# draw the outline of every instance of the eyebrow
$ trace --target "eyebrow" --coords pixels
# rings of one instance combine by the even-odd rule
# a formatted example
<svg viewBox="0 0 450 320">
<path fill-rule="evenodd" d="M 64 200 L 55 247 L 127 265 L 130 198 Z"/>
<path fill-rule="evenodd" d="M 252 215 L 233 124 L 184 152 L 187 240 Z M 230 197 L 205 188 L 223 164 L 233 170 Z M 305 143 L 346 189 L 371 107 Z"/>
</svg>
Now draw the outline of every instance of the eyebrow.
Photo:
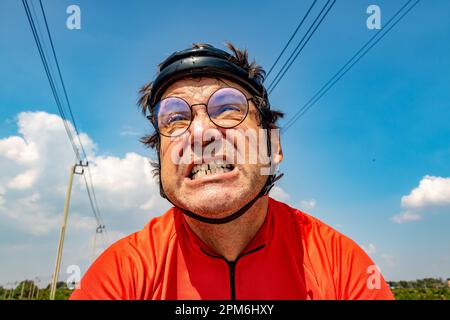
<svg viewBox="0 0 450 320">
<path fill-rule="evenodd" d="M 202 104 L 198 102 L 193 103 L 189 103 L 191 102 L 186 100 L 192 96 L 182 91 L 181 92 L 179 91 L 183 89 L 182 88 L 178 88 L 176 89 L 168 95 L 163 95 L 161 99 L 162 99 L 170 97 L 177 97 L 182 98 L 182 99 L 187 101 L 190 105 L 195 104 Z M 223 88 L 227 88 L 225 86 L 221 86 L 217 88 L 214 88 L 208 95 L 205 102 L 204 101 L 205 105 L 207 101 L 212 94 L 216 91 Z"/>
<path fill-rule="evenodd" d="M 237 84 L 233 85 L 231 85 L 224 80 L 216 77 L 211 77 L 208 79 L 212 79 L 216 80 L 216 82 L 220 87 L 214 90 L 213 92 L 219 90 L 219 89 L 228 87 L 235 88 L 239 90 L 244 93 L 245 96 L 249 95 L 252 96 L 246 89 L 239 86 L 236 87 Z M 163 99 L 169 97 L 179 97 L 185 99 L 178 94 L 178 90 L 179 90 L 183 89 L 182 88 L 182 87 L 176 89 L 169 95 L 165 95 L 165 94 L 160 98 Z M 199 77 L 198 79 L 201 79 L 202 77 Z M 209 77 L 204 77 L 202 78 L 207 78 Z M 191 78 L 193 79 L 197 79 L 197 78 Z M 185 78 L 188 79 L 190 78 Z"/>
</svg>

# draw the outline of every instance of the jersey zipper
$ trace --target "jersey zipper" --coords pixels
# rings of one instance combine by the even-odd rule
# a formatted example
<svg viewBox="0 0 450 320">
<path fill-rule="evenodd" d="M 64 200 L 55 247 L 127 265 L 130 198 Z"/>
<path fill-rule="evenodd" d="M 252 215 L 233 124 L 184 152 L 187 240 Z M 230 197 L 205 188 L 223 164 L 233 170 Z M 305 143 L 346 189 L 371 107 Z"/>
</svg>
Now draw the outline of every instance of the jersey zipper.
<svg viewBox="0 0 450 320">
<path fill-rule="evenodd" d="M 228 267 L 229 267 L 230 283 L 230 294 L 231 300 L 236 300 L 235 280 L 235 276 L 236 264 L 237 260 L 235 261 L 230 261 L 232 262 L 227 261 Z"/>
<path fill-rule="evenodd" d="M 236 266 L 238 261 L 243 257 L 247 255 L 255 252 L 265 247 L 264 243 L 263 245 L 260 246 L 243 254 L 240 256 L 234 261 L 229 261 L 223 257 L 219 256 L 212 255 L 207 252 L 202 248 L 200 248 L 203 253 L 213 258 L 224 260 L 227 264 L 229 269 L 230 287 L 230 296 L 231 300 L 236 300 L 236 280 L 235 282 L 236 274 Z"/>
<path fill-rule="evenodd" d="M 264 243 L 263 245 L 260 246 L 243 254 L 240 256 L 234 261 L 229 261 L 225 258 L 221 256 L 216 256 L 209 253 L 205 250 L 202 248 L 199 249 L 206 255 L 213 258 L 218 259 L 224 260 L 227 264 L 229 268 L 230 288 L 230 294 L 231 300 L 236 300 L 236 285 L 235 281 L 236 275 L 236 265 L 239 260 L 243 257 L 247 255 L 255 252 L 265 247 Z"/>
</svg>

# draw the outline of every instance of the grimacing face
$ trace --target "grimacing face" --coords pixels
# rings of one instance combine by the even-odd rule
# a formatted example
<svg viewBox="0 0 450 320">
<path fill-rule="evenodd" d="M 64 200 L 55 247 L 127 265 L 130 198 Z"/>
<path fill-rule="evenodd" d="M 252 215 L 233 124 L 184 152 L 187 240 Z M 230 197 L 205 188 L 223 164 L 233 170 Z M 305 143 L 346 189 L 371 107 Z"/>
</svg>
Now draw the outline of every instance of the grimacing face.
<svg viewBox="0 0 450 320">
<path fill-rule="evenodd" d="M 244 152 L 246 161 L 242 163 L 233 162 L 232 171 L 213 174 L 193 179 L 191 176 L 195 161 L 173 161 L 173 155 L 186 156 L 184 152 L 191 152 L 189 156 L 197 162 L 207 163 L 219 159 L 231 162 L 227 157 L 226 146 L 230 137 L 242 134 L 242 130 L 250 129 L 257 130 L 261 129 L 258 111 L 253 102 L 249 100 L 249 111 L 245 120 L 236 127 L 231 129 L 219 128 L 209 119 L 205 105 L 196 105 L 192 107 L 192 122 L 187 132 L 176 138 L 161 136 L 160 156 L 161 166 L 161 180 L 165 193 L 174 204 L 185 209 L 210 218 L 219 218 L 224 217 L 238 210 L 250 201 L 258 194 L 265 184 L 268 176 L 261 174 L 261 168 L 267 166 L 260 163 L 252 164 L 248 162 L 250 152 L 256 152 L 252 147 L 238 147 L 235 142 L 227 145 L 235 148 L 235 154 Z M 239 89 L 250 99 L 251 94 L 242 87 L 231 81 L 212 78 L 186 78 L 173 83 L 165 92 L 161 99 L 171 96 L 181 97 L 191 105 L 201 103 L 207 103 L 209 97 L 220 88 L 231 87 Z M 216 130 L 218 139 L 222 139 L 220 148 L 215 152 L 213 157 L 204 157 L 204 153 L 198 153 L 198 150 L 204 150 L 214 140 L 204 136 L 206 130 Z M 282 158 L 281 148 L 278 141 L 276 146 L 272 145 L 273 161 L 278 164 Z M 245 137 L 245 145 L 250 144 L 249 138 Z M 198 148 L 194 147 L 196 142 Z"/>
</svg>

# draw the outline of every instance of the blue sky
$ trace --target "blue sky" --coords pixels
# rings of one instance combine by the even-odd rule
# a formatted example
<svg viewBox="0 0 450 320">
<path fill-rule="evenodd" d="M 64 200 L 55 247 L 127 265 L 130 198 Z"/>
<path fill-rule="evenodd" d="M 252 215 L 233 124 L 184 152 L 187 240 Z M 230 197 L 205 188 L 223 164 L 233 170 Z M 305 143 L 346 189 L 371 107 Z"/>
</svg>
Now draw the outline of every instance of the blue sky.
<svg viewBox="0 0 450 320">
<path fill-rule="evenodd" d="M 313 108 L 282 136 L 284 160 L 281 168 L 286 175 L 279 183 L 281 197 L 294 206 L 302 208 L 353 239 L 367 249 L 387 279 L 397 280 L 430 277 L 450 278 L 450 205 L 445 196 L 449 194 L 450 160 L 450 64 L 449 21 L 450 2 L 443 0 L 421 2 Z M 311 1 L 198 1 L 191 3 L 180 1 L 163 2 L 135 1 L 70 1 L 44 0 L 44 5 L 71 102 L 79 127 L 95 145 L 95 157 L 105 160 L 108 156 L 124 163 L 130 152 L 147 158 L 154 155 L 137 141 L 139 137 L 151 129 L 136 107 L 137 93 L 140 86 L 154 77 L 157 64 L 174 51 L 186 48 L 193 42 L 206 42 L 223 48 L 226 40 L 249 50 L 249 55 L 268 70 L 309 6 Z M 405 1 L 353 1 L 338 1 L 311 41 L 271 96 L 272 105 L 286 113 L 285 122 L 376 32 L 366 28 L 367 7 L 374 3 L 381 7 L 383 25 Z M 44 111 L 48 114 L 58 114 L 21 1 L 6 0 L 0 2 L 0 62 L 0 142 L 12 136 L 21 136 L 17 125 L 33 125 L 33 119 L 19 117 L 22 112 Z M 50 228 L 47 233 L 33 234 L 11 222 L 12 218 L 0 215 L 0 256 L 5 263 L 0 269 L 0 283 L 46 274 L 53 265 L 58 228 Z M 164 212 L 162 206 L 124 225 L 126 217 L 103 210 L 104 221 L 120 235 L 140 229 L 151 216 Z M 71 3 L 81 7 L 81 30 L 66 29 L 66 9 Z M 395 222 L 393 216 L 412 210 L 421 218 Z M 85 196 L 81 191 L 73 197 L 81 217 L 89 215 L 76 200 Z M 67 246 L 75 248 L 77 239 L 69 230 Z M 51 204 L 62 207 L 63 200 L 56 197 Z M 71 164 L 69 159 L 57 165 L 63 169 Z M 437 192 L 445 197 L 436 200 L 430 195 Z M 410 195 L 416 187 L 417 192 L 402 203 L 402 197 Z M 109 199 L 99 197 L 99 207 Z M 413 202 L 417 196 L 422 202 Z"/>
</svg>

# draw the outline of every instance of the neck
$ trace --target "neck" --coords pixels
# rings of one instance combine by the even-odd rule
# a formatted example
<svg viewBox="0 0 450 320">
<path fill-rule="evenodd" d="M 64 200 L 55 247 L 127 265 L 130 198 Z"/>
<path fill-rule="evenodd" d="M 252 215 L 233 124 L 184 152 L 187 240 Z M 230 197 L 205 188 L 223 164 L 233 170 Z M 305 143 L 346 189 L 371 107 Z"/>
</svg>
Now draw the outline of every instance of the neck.
<svg viewBox="0 0 450 320">
<path fill-rule="evenodd" d="M 218 254 L 222 256 L 229 261 L 235 261 L 239 255 L 253 238 L 256 234 L 263 224 L 267 215 L 268 207 L 268 196 L 263 196 L 256 201 L 242 216 L 230 222 L 223 224 L 210 224 L 202 222 L 185 215 L 186 221 L 195 234 L 212 249 Z"/>
</svg>

